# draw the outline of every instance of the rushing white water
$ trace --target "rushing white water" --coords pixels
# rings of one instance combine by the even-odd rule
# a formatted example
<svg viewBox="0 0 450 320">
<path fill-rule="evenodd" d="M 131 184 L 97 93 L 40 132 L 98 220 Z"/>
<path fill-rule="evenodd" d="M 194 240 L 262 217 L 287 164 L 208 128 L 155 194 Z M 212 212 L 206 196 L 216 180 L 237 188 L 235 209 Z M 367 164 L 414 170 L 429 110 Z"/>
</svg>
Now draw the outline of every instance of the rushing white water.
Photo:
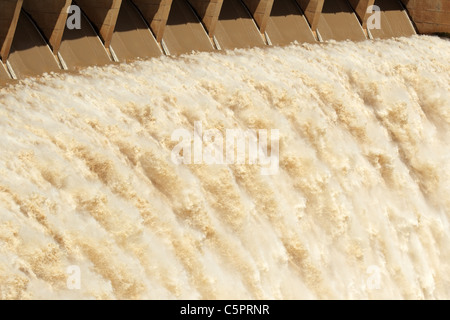
<svg viewBox="0 0 450 320">
<path fill-rule="evenodd" d="M 236 51 L 225 54 L 197 54 L 177 59 L 167 58 L 83 71 L 80 75 L 49 75 L 0 90 L 0 131 L 2 135 L 0 161 L 0 299 L 23 298 L 277 298 L 450 298 L 450 42 L 436 37 L 418 36 L 406 39 L 355 43 L 347 42 Z M 172 131 L 183 128 L 193 131 L 194 121 L 201 121 L 205 129 L 280 129 L 280 169 L 277 175 L 263 177 L 257 165 L 175 165 L 169 157 L 176 142 L 171 140 Z M 80 267 L 80 290 L 67 285 L 71 265 Z"/>
</svg>

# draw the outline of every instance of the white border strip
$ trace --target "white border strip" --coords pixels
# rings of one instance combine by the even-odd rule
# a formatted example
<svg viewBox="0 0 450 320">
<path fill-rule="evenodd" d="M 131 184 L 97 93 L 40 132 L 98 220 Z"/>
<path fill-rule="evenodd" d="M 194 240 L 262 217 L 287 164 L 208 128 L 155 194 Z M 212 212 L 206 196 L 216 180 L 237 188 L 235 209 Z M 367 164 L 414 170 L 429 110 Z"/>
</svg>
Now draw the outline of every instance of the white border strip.
<svg viewBox="0 0 450 320">
<path fill-rule="evenodd" d="M 163 53 L 168 56 L 170 56 L 171 55 L 169 50 L 166 45 L 164 41 L 164 39 L 162 39 L 161 42 L 161 46 L 163 50 Z"/>
<path fill-rule="evenodd" d="M 12 78 L 12 79 L 17 80 L 18 80 L 18 79 L 9 61 L 6 61 L 6 66 Z"/>
</svg>

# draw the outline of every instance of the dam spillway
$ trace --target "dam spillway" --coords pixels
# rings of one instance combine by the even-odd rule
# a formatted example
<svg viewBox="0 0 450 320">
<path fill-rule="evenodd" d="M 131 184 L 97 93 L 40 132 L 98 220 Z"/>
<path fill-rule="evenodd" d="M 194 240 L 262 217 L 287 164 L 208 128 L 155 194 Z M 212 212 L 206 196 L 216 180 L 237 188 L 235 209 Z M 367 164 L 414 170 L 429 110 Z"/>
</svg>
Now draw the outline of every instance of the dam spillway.
<svg viewBox="0 0 450 320">
<path fill-rule="evenodd" d="M 444 37 L 419 35 L 448 32 L 448 1 L 287 1 L 175 1 L 81 1 L 0 1 L 0 131 L 2 135 L 0 158 L 0 299 L 448 299 L 450 295 L 450 69 L 450 41 Z M 243 144 L 236 140 L 236 161 L 228 161 L 228 131 L 251 135 Z M 193 158 L 181 164 L 172 160 L 180 145 L 183 159 Z M 173 136 L 180 131 L 190 138 L 179 142 Z M 273 174 L 264 175 L 267 157 Z M 264 131 L 273 143 L 264 147 Z M 250 154 L 259 139 L 260 152 Z M 247 141 L 249 153 L 241 152 Z"/>
<path fill-rule="evenodd" d="M 0 131 L 2 135 L 0 161 L 0 299 L 446 299 L 450 298 L 450 148 L 450 41 L 439 37 L 414 36 L 376 41 L 347 41 L 228 51 L 223 53 L 203 52 L 177 58 L 165 57 L 86 69 L 31 78 L 0 89 Z M 174 164 L 170 156 L 176 142 L 171 137 L 175 129 L 193 133 L 196 121 L 201 123 L 205 132 L 215 128 L 226 138 L 226 130 L 280 129 L 279 173 L 271 176 L 261 176 L 260 165 L 238 164 Z M 73 266 L 80 271 L 80 288 L 66 286 Z"/>
<path fill-rule="evenodd" d="M 121 62 L 165 55 L 177 55 L 199 51 L 210 51 L 289 44 L 295 41 L 311 43 L 330 40 L 349 40 L 356 41 L 405 36 L 421 33 L 450 32 L 450 0 L 425 1 L 389 0 L 121 0 L 99 1 L 75 0 L 0 0 L 0 82 L 8 81 L 60 70 L 76 70 L 89 66 L 99 66 L 114 62 Z M 367 23 L 374 5 L 379 8 L 380 25 L 376 28 L 370 28 Z"/>
</svg>

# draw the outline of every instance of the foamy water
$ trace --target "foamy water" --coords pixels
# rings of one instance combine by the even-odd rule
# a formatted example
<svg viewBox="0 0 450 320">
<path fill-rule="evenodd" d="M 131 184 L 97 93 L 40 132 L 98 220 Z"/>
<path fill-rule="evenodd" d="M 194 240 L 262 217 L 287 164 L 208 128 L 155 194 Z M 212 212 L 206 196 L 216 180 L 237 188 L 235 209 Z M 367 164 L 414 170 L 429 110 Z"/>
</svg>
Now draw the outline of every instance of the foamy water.
<svg viewBox="0 0 450 320">
<path fill-rule="evenodd" d="M 81 75 L 44 76 L 40 81 L 29 79 L 13 88 L 0 89 L 0 298 L 83 298 L 87 299 L 238 298 L 290 299 L 295 298 L 450 298 L 450 41 L 432 37 L 418 36 L 407 39 L 354 43 L 348 42 L 236 51 L 225 54 L 198 54 L 178 59 L 167 58 L 83 71 Z M 276 176 L 262 176 L 256 165 L 176 165 L 171 161 L 172 131 L 182 128 L 192 131 L 197 120 L 207 129 L 280 129 L 280 170 Z M 71 265 L 80 270 L 81 288 L 73 291 L 67 285 Z"/>
</svg>

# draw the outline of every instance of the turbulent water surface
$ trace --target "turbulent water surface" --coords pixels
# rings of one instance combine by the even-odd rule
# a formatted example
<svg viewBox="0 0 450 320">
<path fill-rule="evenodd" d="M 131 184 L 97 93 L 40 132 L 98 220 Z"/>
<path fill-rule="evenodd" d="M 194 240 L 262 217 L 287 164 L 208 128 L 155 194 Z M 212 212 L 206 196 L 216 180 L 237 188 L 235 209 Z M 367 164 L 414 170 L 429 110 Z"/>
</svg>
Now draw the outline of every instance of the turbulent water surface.
<svg viewBox="0 0 450 320">
<path fill-rule="evenodd" d="M 37 80 L 29 79 L 13 87 L 0 89 L 0 298 L 78 298 L 95 299 L 150 298 L 278 298 L 450 298 L 450 42 L 436 37 L 418 36 L 412 38 L 380 41 L 330 43 L 319 45 L 294 45 L 284 48 L 242 50 L 219 55 L 202 53 L 175 59 L 167 57 L 125 65 L 86 69 L 79 75 L 47 75 Z M 173 164 L 170 153 L 177 143 L 170 138 L 174 130 L 184 128 L 192 132 L 196 121 L 206 129 L 276 129 L 280 130 L 279 173 L 271 176 L 261 175 L 259 165 Z M 71 286 L 79 270 L 80 286 Z"/>
</svg>

